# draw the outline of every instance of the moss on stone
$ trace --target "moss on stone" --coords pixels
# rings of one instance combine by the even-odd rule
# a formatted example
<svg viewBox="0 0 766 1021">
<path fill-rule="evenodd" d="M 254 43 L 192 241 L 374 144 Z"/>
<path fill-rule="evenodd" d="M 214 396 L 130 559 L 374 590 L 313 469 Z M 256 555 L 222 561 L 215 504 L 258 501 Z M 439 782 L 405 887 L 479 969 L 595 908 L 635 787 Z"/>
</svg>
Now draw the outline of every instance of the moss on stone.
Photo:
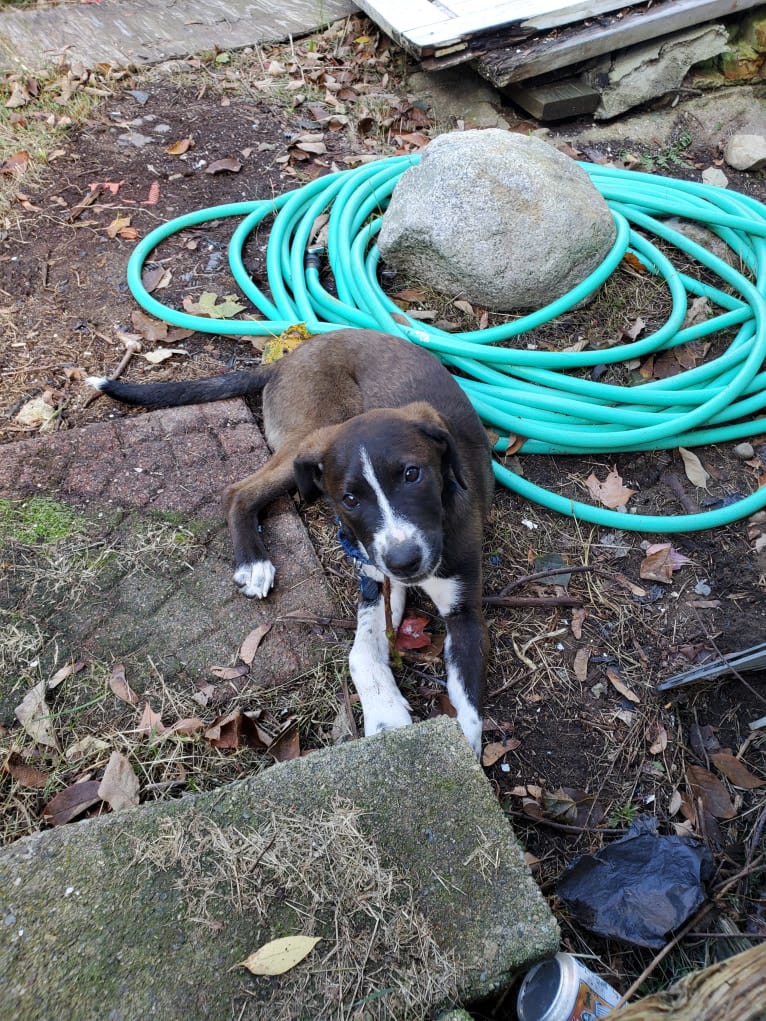
<svg viewBox="0 0 766 1021">
<path fill-rule="evenodd" d="M 79 534 L 85 529 L 86 519 L 70 507 L 47 496 L 41 496 L 22 501 L 16 501 L 5 499 L 0 500 L 0 542 L 12 540 L 28 544 L 47 544 L 59 541 L 73 534 Z"/>
</svg>

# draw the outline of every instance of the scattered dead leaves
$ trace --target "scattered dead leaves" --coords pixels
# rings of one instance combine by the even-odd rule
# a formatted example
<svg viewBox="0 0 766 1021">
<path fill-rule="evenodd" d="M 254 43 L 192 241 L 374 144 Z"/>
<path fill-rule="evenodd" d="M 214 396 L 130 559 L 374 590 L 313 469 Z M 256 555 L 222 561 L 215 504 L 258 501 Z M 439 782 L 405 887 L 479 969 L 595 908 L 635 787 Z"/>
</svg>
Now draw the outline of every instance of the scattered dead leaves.
<svg viewBox="0 0 766 1021">
<path fill-rule="evenodd" d="M 645 556 L 640 565 L 639 571 L 640 577 L 644 580 L 650 580 L 667 584 L 671 583 L 674 572 L 691 563 L 689 558 L 675 549 L 671 543 L 662 543 L 658 544 L 650 544 L 646 547 Z"/>
<path fill-rule="evenodd" d="M 585 485 L 593 500 L 610 509 L 618 509 L 626 506 L 630 498 L 637 491 L 625 486 L 617 470 L 614 466 L 603 481 L 598 479 L 593 472 L 585 481 Z"/>
<path fill-rule="evenodd" d="M 707 812 L 712 816 L 718 819 L 732 819 L 736 813 L 730 797 L 723 783 L 713 774 L 702 766 L 691 765 L 687 767 L 686 776 L 689 787 L 694 798 L 699 800 Z"/>
<path fill-rule="evenodd" d="M 116 751 L 112 751 L 97 791 L 98 797 L 109 805 L 114 812 L 139 805 L 139 781 L 127 757 Z"/>
</svg>

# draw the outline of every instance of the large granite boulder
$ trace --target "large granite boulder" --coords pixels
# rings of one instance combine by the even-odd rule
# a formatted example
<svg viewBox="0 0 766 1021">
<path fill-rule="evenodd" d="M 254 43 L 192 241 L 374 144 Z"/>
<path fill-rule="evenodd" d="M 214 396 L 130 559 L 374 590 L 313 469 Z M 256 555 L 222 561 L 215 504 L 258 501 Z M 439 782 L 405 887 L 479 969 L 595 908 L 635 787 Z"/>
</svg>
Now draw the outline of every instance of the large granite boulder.
<svg viewBox="0 0 766 1021">
<path fill-rule="evenodd" d="M 377 241 L 385 263 L 424 285 L 495 311 L 539 309 L 569 291 L 599 265 L 613 244 L 616 231 L 608 206 L 583 169 L 574 161 L 540 139 L 495 129 L 448 133 L 436 138 L 424 149 L 420 163 L 407 170 L 396 185 Z"/>
</svg>

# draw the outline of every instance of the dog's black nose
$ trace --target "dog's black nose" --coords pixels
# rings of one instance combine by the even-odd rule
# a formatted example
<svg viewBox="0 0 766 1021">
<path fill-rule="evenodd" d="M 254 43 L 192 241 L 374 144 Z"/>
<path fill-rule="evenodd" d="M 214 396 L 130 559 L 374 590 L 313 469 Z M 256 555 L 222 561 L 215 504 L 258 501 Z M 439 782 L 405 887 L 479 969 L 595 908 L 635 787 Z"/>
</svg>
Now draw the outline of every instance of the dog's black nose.
<svg viewBox="0 0 766 1021">
<path fill-rule="evenodd" d="M 383 557 L 386 568 L 394 575 L 401 578 L 407 578 L 417 575 L 422 569 L 422 551 L 419 545 L 413 541 L 406 541 L 397 544 L 387 549 Z"/>
</svg>

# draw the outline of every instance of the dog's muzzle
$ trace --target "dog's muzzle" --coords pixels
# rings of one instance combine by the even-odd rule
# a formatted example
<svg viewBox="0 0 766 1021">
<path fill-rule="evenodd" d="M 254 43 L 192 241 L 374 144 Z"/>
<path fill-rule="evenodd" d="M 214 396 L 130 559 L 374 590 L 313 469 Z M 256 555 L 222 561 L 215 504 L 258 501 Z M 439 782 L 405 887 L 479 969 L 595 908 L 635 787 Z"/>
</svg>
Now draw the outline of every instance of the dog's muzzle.
<svg viewBox="0 0 766 1021">
<path fill-rule="evenodd" d="M 413 582 L 428 576 L 433 570 L 432 558 L 424 548 L 422 544 L 413 539 L 409 539 L 387 546 L 381 555 L 381 560 L 385 571 L 397 580 L 404 582 Z"/>
</svg>

